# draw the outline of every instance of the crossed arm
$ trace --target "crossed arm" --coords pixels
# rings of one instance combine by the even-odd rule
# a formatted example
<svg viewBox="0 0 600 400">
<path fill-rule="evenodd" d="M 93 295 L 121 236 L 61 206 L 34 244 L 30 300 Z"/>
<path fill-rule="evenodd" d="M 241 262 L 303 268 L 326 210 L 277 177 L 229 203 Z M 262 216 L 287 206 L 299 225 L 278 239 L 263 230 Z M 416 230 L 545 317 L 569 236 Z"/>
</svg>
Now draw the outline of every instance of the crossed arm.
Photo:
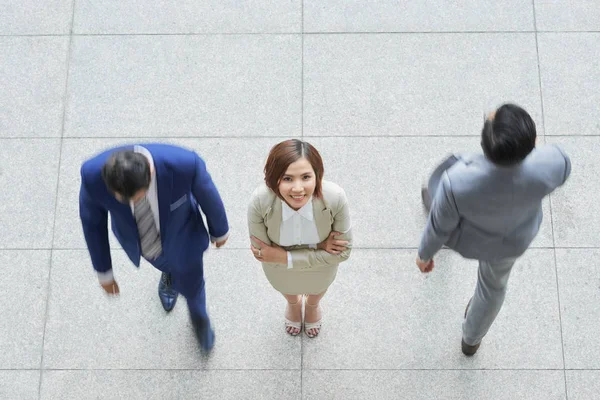
<svg viewBox="0 0 600 400">
<path fill-rule="evenodd" d="M 351 253 L 352 239 L 351 223 L 348 203 L 344 193 L 340 197 L 340 202 L 335 208 L 335 213 L 333 217 L 332 231 L 326 240 L 318 244 L 316 249 L 306 249 L 290 250 L 293 268 L 308 269 L 321 265 L 336 265 L 348 259 Z M 267 234 L 267 230 L 263 216 L 260 209 L 260 198 L 254 197 L 248 208 L 248 223 L 251 240 L 251 249 L 256 259 L 262 262 L 270 263 L 287 264 L 287 252 L 276 244 L 272 243 Z"/>
</svg>

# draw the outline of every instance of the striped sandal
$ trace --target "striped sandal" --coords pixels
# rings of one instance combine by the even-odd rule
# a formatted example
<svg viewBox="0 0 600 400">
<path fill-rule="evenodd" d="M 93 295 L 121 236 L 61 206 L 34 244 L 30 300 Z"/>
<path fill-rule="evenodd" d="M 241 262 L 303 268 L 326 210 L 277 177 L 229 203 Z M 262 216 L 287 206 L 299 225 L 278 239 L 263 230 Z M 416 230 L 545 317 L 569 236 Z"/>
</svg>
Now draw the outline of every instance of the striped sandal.
<svg viewBox="0 0 600 400">
<path fill-rule="evenodd" d="M 322 318 L 318 321 L 313 323 L 309 323 L 305 322 L 304 325 L 304 330 L 306 334 L 309 338 L 314 338 L 318 336 L 321 328 L 322 326 Z M 308 304 L 308 302 L 306 302 L 304 307 L 309 307 L 313 308 L 319 307 L 319 304 L 313 305 Z"/>
<path fill-rule="evenodd" d="M 297 322 L 289 320 L 290 319 L 285 318 L 285 325 L 286 333 L 292 336 L 296 336 L 301 333 L 302 329 L 302 322 L 300 321 Z M 298 302 L 300 302 L 302 298 L 302 296 L 300 300 L 299 300 L 295 303 L 288 303 L 289 306 L 294 306 L 298 304 Z M 293 329 L 288 329 L 291 328 Z"/>
</svg>

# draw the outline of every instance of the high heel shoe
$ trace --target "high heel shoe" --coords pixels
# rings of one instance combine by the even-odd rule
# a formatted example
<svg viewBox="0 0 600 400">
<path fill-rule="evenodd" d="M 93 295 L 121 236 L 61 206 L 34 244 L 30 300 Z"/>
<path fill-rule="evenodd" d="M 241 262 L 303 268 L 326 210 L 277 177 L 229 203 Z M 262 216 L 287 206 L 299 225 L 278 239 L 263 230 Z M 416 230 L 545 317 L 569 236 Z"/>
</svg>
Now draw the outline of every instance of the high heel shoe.
<svg viewBox="0 0 600 400">
<path fill-rule="evenodd" d="M 296 336 L 301 333 L 302 329 L 302 321 L 295 322 L 285 318 L 285 323 L 286 333 L 292 336 Z M 299 302 L 302 301 L 302 297 L 295 303 L 288 303 L 289 306 L 294 306 L 298 305 Z M 289 331 L 288 332 L 288 328 L 293 328 L 293 330 Z"/>
<path fill-rule="evenodd" d="M 305 322 L 304 325 L 304 330 L 306 334 L 309 338 L 314 338 L 319 335 L 321 327 L 322 327 L 322 318 L 318 321 L 313 323 L 309 323 Z M 305 306 L 306 307 L 316 308 L 320 306 L 319 304 L 313 305 L 308 304 L 306 301 Z M 316 333 L 311 333 L 311 330 L 316 330 Z"/>
</svg>

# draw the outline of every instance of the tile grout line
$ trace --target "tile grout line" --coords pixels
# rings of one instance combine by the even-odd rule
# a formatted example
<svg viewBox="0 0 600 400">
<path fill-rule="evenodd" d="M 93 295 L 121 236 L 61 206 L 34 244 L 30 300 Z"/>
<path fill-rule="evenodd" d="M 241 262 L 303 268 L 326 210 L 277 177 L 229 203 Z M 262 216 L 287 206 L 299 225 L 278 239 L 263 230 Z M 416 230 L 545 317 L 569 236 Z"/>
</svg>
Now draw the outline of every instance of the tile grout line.
<svg viewBox="0 0 600 400">
<path fill-rule="evenodd" d="M 301 140 L 305 141 L 304 140 L 304 0 L 302 0 L 301 5 Z"/>
<path fill-rule="evenodd" d="M 553 256 L 555 269 L 555 273 L 557 293 L 558 312 L 559 320 L 559 324 L 561 336 L 561 344 L 563 364 L 563 368 L 566 400 L 568 400 L 568 389 L 566 369 L 566 365 L 564 344 L 564 340 L 562 318 L 561 308 L 560 293 L 558 271 L 558 266 L 556 252 L 556 247 L 554 247 L 553 252 Z M 552 202 L 550 193 L 549 198 L 550 217 L 552 231 L 553 243 L 555 240 L 553 221 Z"/>
<path fill-rule="evenodd" d="M 553 221 L 552 196 L 550 193 L 548 197 L 549 202 L 550 218 L 551 230 L 552 234 L 553 254 L 554 263 L 557 294 L 559 325 L 561 337 L 561 344 L 563 368 L 563 374 L 565 393 L 565 399 L 568 400 L 568 390 L 565 355 L 563 329 L 561 308 L 560 293 L 556 252 L 556 246 L 555 231 Z M 532 0 L 533 22 L 534 20 L 535 40 L 537 61 L 538 77 L 538 81 L 540 96 L 541 111 L 542 125 L 544 133 L 544 143 L 546 143 L 546 132 L 544 106 L 543 90 L 542 81 L 540 59 L 539 43 L 537 25 L 537 18 L 536 13 L 535 0 Z"/>
<path fill-rule="evenodd" d="M 76 0 L 73 0 L 69 41 L 66 60 L 66 71 L 64 92 L 63 101 L 63 111 L 61 127 L 61 134 L 59 146 L 56 186 L 55 197 L 55 204 L 53 220 L 49 266 L 47 288 L 46 302 L 44 323 L 42 335 L 42 341 L 39 374 L 38 399 L 41 399 L 42 392 L 44 356 L 45 348 L 45 337 L 49 314 L 51 286 L 52 264 L 54 248 L 54 241 L 55 235 L 59 197 L 60 179 L 61 173 L 60 173 L 62 157 L 63 142 L 65 129 L 65 122 L 67 110 L 68 94 L 68 87 L 70 68 L 73 40 L 73 29 L 75 9 Z"/>
<path fill-rule="evenodd" d="M 159 139 L 168 141 L 171 140 L 198 140 L 211 139 L 227 140 L 231 139 L 235 140 L 240 139 L 270 139 L 287 138 L 290 136 L 263 136 L 259 135 L 255 136 L 238 136 L 234 135 L 222 136 L 137 136 L 133 137 L 121 136 L 69 136 L 65 137 L 57 136 L 23 136 L 1 137 L 0 140 L 46 140 L 53 139 L 76 140 L 96 140 L 100 139 L 117 140 L 123 140 L 132 141 L 142 139 L 150 139 L 154 140 Z M 440 135 L 431 134 L 425 135 L 419 135 L 415 134 L 411 135 L 389 134 L 391 135 L 320 135 L 316 136 L 308 135 L 307 137 L 315 139 L 388 139 L 414 139 L 445 138 L 449 139 L 460 138 L 477 138 L 478 134 Z M 543 134 L 548 138 L 599 138 L 600 134 L 569 134 L 549 135 Z"/>
<path fill-rule="evenodd" d="M 65 371 L 69 372 L 98 371 L 129 372 L 133 371 L 150 372 L 227 372 L 233 371 L 242 372 L 276 371 L 285 372 L 300 371 L 297 369 L 273 368 L 47 368 L 43 371 Z M 388 371 L 437 371 L 441 372 L 454 371 L 479 371 L 492 372 L 515 371 L 537 371 L 541 372 L 556 371 L 563 371 L 563 368 L 489 368 L 482 367 L 478 368 L 307 368 L 306 371 L 348 371 L 365 372 Z M 0 372 L 11 371 L 17 371 L 21 372 L 30 371 L 39 371 L 39 368 L 0 368 Z M 600 368 L 570 368 L 566 371 L 600 371 Z"/>
<path fill-rule="evenodd" d="M 200 37 L 215 36 L 276 36 L 305 34 L 310 35 L 413 35 L 474 34 L 527 34 L 540 32 L 541 33 L 556 33 L 575 34 L 586 33 L 595 34 L 600 33 L 598 30 L 546 30 L 498 31 L 494 30 L 468 31 L 443 31 L 381 31 L 377 32 L 367 31 L 340 31 L 320 32 L 316 31 L 308 32 L 207 32 L 151 32 L 129 33 L 87 33 L 65 34 L 56 33 L 45 34 L 41 33 L 23 34 L 0 34 L 0 37 L 56 37 L 71 36 L 78 37 L 143 36 L 196 36 Z"/>
<path fill-rule="evenodd" d="M 302 0 L 301 3 L 301 70 L 301 138 L 304 142 L 304 0 Z M 304 336 L 301 329 L 300 336 L 301 334 L 300 343 L 300 400 L 304 400 L 303 385 L 303 374 L 304 370 L 303 361 L 303 350 Z M 302 296 L 302 302 L 304 299 Z"/>
<path fill-rule="evenodd" d="M 536 55 L 537 59 L 538 81 L 538 85 L 540 96 L 541 115 L 542 123 L 542 127 L 544 134 L 544 141 L 545 143 L 546 132 L 545 119 L 543 94 L 541 72 L 540 59 L 538 38 L 537 25 L 536 13 L 535 6 L 535 0 L 532 0 L 533 12 L 534 25 L 535 31 L 535 35 Z M 552 245 L 555 245 L 554 240 Z M 554 238 L 554 231 L 553 233 L 553 240 Z"/>
<path fill-rule="evenodd" d="M 87 248 L 83 247 L 74 247 L 70 248 L 64 247 L 53 247 L 49 248 L 0 248 L 0 251 L 47 251 L 51 250 L 64 251 L 87 251 Z M 553 249 L 562 250 L 600 250 L 600 246 L 586 246 L 582 247 L 558 246 L 555 247 L 551 246 L 541 246 L 539 247 L 530 247 L 529 250 L 555 250 Z M 375 250 L 415 250 L 419 247 L 371 247 L 353 246 L 353 250 L 366 250 L 370 251 Z M 217 250 L 220 252 L 247 250 L 247 247 L 230 247 L 224 248 Z M 115 247 L 110 250 L 120 251 L 124 249 Z M 449 249 L 442 249 L 442 251 L 452 251 Z"/>
</svg>

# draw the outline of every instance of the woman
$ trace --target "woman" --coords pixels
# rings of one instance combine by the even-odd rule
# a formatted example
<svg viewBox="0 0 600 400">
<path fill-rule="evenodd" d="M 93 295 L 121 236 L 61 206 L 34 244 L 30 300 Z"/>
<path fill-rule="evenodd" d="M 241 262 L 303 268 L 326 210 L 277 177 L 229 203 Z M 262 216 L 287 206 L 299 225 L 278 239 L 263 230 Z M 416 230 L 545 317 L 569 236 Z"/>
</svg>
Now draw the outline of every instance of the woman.
<svg viewBox="0 0 600 400">
<path fill-rule="evenodd" d="M 283 294 L 287 301 L 285 316 L 286 333 L 297 336 L 302 331 L 302 307 L 305 296 L 304 330 L 309 338 L 317 337 L 321 328 L 321 310 L 318 304 L 336 276 L 338 265 L 350 257 L 352 236 L 349 209 L 344 191 L 338 185 L 323 180 L 323 162 L 317 150 L 309 143 L 294 139 L 279 143 L 272 148 L 265 166 L 265 182 L 254 191 L 248 210 L 248 221 L 251 238 L 251 249 L 256 259 L 262 263 L 266 277 L 274 288 Z"/>
</svg>

